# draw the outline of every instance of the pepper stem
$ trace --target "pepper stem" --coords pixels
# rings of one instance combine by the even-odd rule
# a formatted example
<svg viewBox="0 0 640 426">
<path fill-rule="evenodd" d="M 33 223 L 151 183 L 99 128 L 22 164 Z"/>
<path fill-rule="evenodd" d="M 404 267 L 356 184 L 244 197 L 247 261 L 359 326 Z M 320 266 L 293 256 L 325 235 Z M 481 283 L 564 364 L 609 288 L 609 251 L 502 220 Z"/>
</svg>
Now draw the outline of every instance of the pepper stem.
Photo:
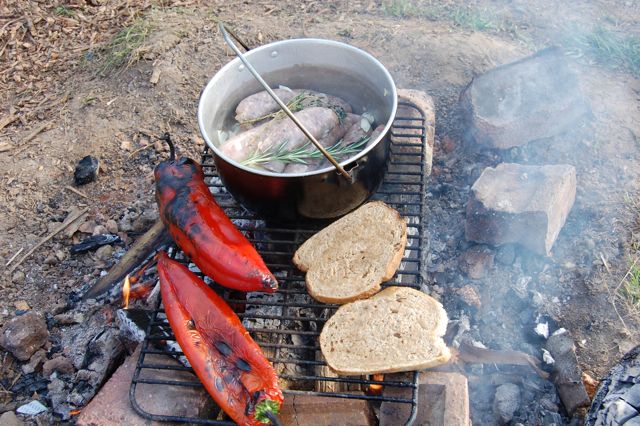
<svg viewBox="0 0 640 426">
<path fill-rule="evenodd" d="M 257 404 L 255 408 L 255 419 L 260 422 L 266 424 L 272 423 L 275 426 L 282 426 L 278 419 L 276 415 L 279 412 L 280 408 L 279 404 L 275 401 L 269 399 L 265 399 Z"/>
<path fill-rule="evenodd" d="M 169 145 L 170 153 L 170 161 L 174 161 L 175 159 L 175 147 L 168 132 L 165 132 L 163 136 L 158 139 L 165 141 Z"/>
</svg>

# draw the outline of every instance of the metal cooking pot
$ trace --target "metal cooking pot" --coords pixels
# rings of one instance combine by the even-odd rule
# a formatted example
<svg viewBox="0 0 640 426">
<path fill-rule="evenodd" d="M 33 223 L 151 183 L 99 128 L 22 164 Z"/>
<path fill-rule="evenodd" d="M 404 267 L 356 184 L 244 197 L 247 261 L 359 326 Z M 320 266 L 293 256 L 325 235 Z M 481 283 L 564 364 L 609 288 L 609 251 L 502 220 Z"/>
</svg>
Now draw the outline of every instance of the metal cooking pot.
<svg viewBox="0 0 640 426">
<path fill-rule="evenodd" d="M 221 134 L 234 125 L 235 108 L 242 99 L 263 89 L 237 57 L 225 65 L 209 82 L 202 92 L 198 109 L 198 121 L 201 133 L 214 155 L 214 159 L 220 178 L 228 190 L 241 204 L 267 218 L 284 221 L 300 218 L 326 219 L 341 216 L 361 205 L 377 190 L 384 176 L 389 150 L 390 137 L 389 133 L 397 107 L 396 88 L 391 76 L 381 63 L 364 51 L 343 43 L 319 39 L 295 39 L 271 43 L 251 50 L 244 55 L 272 88 L 282 85 L 292 88 L 305 88 L 338 96 L 351 104 L 355 113 L 370 112 L 375 118 L 375 124 L 385 123 L 385 128 L 381 135 L 358 154 L 340 163 L 351 175 L 350 181 L 338 173 L 333 166 L 307 173 L 284 174 L 254 169 L 225 157 L 219 148 Z"/>
</svg>

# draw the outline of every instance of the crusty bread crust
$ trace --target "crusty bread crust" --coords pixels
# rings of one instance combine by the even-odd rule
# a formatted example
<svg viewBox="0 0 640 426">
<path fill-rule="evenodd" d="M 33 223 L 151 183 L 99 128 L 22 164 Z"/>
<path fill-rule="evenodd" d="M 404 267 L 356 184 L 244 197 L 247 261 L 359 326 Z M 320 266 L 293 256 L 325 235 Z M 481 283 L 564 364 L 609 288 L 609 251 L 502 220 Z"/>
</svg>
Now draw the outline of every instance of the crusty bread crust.
<svg viewBox="0 0 640 426">
<path fill-rule="evenodd" d="M 381 283 L 392 278 L 399 266 L 403 257 L 407 240 L 407 227 L 405 219 L 396 211 L 381 201 L 374 201 L 366 204 L 328 226 L 310 238 L 298 248 L 293 257 L 294 264 L 302 271 L 307 273 L 305 280 L 308 292 L 315 299 L 322 302 L 341 304 L 370 297 L 379 291 Z"/>
<path fill-rule="evenodd" d="M 403 287 L 389 287 L 367 300 L 358 301 L 341 306 L 324 326 L 319 339 L 321 350 L 330 368 L 339 374 L 348 375 L 381 374 L 385 373 L 420 370 L 447 363 L 451 355 L 442 338 L 445 333 L 448 320 L 445 310 L 439 302 L 427 295 L 415 289 Z"/>
</svg>

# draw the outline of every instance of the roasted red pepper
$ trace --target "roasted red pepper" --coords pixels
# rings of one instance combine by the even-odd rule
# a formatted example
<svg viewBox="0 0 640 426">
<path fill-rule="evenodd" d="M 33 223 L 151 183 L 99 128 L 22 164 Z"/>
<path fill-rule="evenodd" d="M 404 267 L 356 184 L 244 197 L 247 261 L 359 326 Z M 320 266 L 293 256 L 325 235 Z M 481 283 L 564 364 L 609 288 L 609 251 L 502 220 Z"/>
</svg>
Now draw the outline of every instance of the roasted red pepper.
<svg viewBox="0 0 640 426">
<path fill-rule="evenodd" d="M 185 266 L 169 258 L 163 251 L 158 254 L 158 269 L 163 303 L 167 317 L 176 339 L 196 374 L 217 404 L 239 425 L 261 425 L 269 422 L 282 406 L 283 398 L 275 371 L 227 303 Z"/>
<path fill-rule="evenodd" d="M 205 182 L 201 166 L 193 160 L 188 158 L 175 159 L 175 152 L 169 136 L 165 133 L 164 140 L 169 143 L 171 150 L 171 158 L 158 164 L 154 172 L 156 183 L 156 197 L 161 218 L 176 243 L 204 274 L 212 278 L 222 285 L 236 290 L 274 292 L 279 284 L 253 246 L 235 226 L 216 202 Z"/>
</svg>

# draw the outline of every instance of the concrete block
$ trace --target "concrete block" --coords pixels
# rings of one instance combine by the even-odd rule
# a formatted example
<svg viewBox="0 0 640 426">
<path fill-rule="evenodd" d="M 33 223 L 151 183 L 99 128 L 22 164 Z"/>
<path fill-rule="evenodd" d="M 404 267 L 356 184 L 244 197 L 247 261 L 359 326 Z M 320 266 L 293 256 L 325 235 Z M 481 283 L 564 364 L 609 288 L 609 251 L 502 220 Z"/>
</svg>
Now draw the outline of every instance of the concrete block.
<svg viewBox="0 0 640 426">
<path fill-rule="evenodd" d="M 465 232 L 467 240 L 494 245 L 517 243 L 540 255 L 548 255 L 564 223 L 575 200 L 576 190 L 576 171 L 572 165 L 550 165 L 538 166 L 503 163 L 493 168 L 486 168 L 473 185 L 466 210 Z"/>
</svg>

